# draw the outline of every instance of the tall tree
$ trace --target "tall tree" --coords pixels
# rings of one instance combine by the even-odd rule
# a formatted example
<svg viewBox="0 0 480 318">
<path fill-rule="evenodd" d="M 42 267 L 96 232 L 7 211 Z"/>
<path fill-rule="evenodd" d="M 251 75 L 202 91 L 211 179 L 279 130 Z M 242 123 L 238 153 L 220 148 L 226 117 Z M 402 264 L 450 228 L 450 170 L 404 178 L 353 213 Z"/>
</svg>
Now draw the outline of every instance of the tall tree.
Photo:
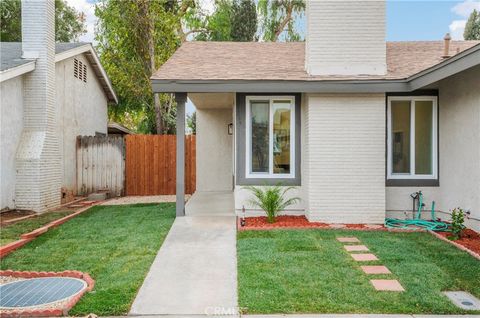
<svg viewBox="0 0 480 318">
<path fill-rule="evenodd" d="M 295 24 L 296 18 L 304 14 L 305 6 L 305 0 L 258 0 L 258 11 L 260 16 L 262 39 L 266 41 L 277 41 L 281 40 L 290 41 L 297 41 L 301 40 L 301 35 L 296 29 Z"/>
<path fill-rule="evenodd" d="M 96 4 L 95 14 L 98 18 L 96 32 L 97 48 L 103 65 L 111 79 L 120 101 L 119 106 L 111 108 L 110 118 L 121 122 L 130 128 L 145 133 L 155 133 L 159 134 L 174 133 L 175 127 L 176 105 L 172 94 L 153 94 L 150 82 L 150 77 L 175 51 L 179 45 L 191 35 L 204 30 L 204 20 L 195 1 L 191 0 L 102 0 Z"/>
<path fill-rule="evenodd" d="M 79 12 L 65 2 L 65 0 L 55 0 L 55 22 L 56 26 L 55 39 L 59 42 L 67 42 L 78 41 L 78 39 L 82 34 L 86 33 L 85 20 L 84 12 Z M 3 42 L 17 42 L 21 41 L 21 0 L 0 0 L 0 40 Z"/>
<path fill-rule="evenodd" d="M 232 2 L 229 0 L 215 0 L 215 9 L 214 13 L 206 18 L 207 23 L 206 26 L 207 32 L 196 35 L 196 40 L 207 41 L 232 41 L 231 34 L 231 28 Z"/>
<path fill-rule="evenodd" d="M 256 6 L 253 0 L 234 0 L 231 9 L 231 31 L 230 29 L 231 37 L 232 41 L 251 41 L 255 40 L 255 35 L 257 31 L 257 17 Z"/>
<path fill-rule="evenodd" d="M 480 14 L 475 8 L 472 13 L 470 15 L 465 27 L 464 34 L 464 39 L 467 40 L 480 40 Z"/>
</svg>

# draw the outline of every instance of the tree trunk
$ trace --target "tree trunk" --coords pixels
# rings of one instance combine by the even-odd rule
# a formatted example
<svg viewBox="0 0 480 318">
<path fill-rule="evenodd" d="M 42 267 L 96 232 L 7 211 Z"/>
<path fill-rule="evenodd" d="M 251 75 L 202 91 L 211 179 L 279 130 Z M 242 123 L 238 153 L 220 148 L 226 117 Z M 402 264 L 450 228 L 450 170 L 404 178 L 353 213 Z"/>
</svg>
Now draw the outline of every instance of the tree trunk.
<svg viewBox="0 0 480 318">
<path fill-rule="evenodd" d="M 156 133 L 159 134 L 159 135 L 164 133 L 164 130 L 162 116 L 162 111 L 161 113 L 162 106 L 160 101 L 160 97 L 158 93 L 154 93 L 154 105 L 155 115 Z"/>
</svg>

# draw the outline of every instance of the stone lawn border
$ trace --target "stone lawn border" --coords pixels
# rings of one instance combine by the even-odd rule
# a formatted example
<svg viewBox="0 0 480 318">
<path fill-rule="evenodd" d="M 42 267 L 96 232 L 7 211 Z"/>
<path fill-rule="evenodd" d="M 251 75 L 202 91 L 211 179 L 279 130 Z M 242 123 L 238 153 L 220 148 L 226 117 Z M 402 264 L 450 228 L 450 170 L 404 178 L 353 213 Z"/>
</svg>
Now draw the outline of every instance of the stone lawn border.
<svg viewBox="0 0 480 318">
<path fill-rule="evenodd" d="M 0 247 L 0 259 L 1 259 L 12 252 L 28 243 L 49 230 L 62 224 L 66 222 L 93 207 L 102 203 L 106 201 L 96 201 L 98 202 L 93 202 L 86 206 L 62 218 L 53 221 L 39 228 L 28 233 L 25 233 L 21 235 L 19 240 L 8 243 Z"/>
<path fill-rule="evenodd" d="M 428 232 L 430 233 L 437 238 L 443 241 L 447 242 L 461 250 L 466 252 L 468 253 L 475 258 L 479 260 L 480 260 L 480 255 L 471 250 L 464 246 L 455 242 L 455 241 L 450 240 L 447 238 L 433 231 L 429 230 Z"/>
<path fill-rule="evenodd" d="M 87 291 L 89 292 L 93 290 L 95 282 L 88 273 L 72 270 L 68 270 L 61 272 L 47 272 L 25 271 L 0 270 L 0 276 L 6 276 L 29 279 L 29 278 L 52 277 L 70 277 L 84 280 L 87 284 L 87 287 L 83 289 L 78 293 L 69 299 L 69 301 L 61 308 L 51 309 L 47 308 L 45 309 L 37 309 L 33 308 L 29 309 L 17 309 L 7 310 L 6 312 L 2 312 L 0 316 L 3 318 L 24 317 L 41 317 L 64 316 L 68 315 L 68 311 L 74 306 Z"/>
</svg>

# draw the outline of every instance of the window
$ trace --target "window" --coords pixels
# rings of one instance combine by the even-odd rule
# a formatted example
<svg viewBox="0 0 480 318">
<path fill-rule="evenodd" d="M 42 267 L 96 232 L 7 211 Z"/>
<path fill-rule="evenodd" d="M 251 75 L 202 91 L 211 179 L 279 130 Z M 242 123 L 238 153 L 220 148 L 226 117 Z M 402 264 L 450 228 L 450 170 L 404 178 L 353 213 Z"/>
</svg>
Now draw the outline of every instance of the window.
<svg viewBox="0 0 480 318">
<path fill-rule="evenodd" d="M 264 97 L 256 96 L 246 98 L 246 120 L 247 124 L 246 131 L 246 160 L 247 164 L 246 175 L 247 178 L 295 178 L 295 155 L 294 145 L 295 135 L 295 101 L 294 97 Z"/>
<path fill-rule="evenodd" d="M 387 179 L 437 179 L 437 166 L 438 162 L 437 149 L 437 97 L 424 96 L 412 97 L 398 97 L 388 97 L 388 120 L 387 124 L 388 134 L 387 138 L 388 142 L 387 157 Z"/>
</svg>

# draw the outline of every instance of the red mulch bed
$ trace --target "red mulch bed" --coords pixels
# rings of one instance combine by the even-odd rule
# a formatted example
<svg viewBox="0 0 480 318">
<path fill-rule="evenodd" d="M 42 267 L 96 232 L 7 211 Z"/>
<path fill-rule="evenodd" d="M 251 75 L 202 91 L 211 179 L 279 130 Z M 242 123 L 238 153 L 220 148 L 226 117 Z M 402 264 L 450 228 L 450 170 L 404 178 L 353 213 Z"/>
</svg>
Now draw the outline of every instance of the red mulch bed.
<svg viewBox="0 0 480 318">
<path fill-rule="evenodd" d="M 375 229 L 363 224 L 344 224 L 343 227 L 341 226 L 318 222 L 309 222 L 305 216 L 291 216 L 285 215 L 283 216 L 277 216 L 275 223 L 268 223 L 266 216 L 256 217 L 249 217 L 245 218 L 245 226 L 241 227 L 239 223 L 239 228 L 242 230 L 266 229 L 285 228 L 332 228 L 355 229 L 362 229 L 366 230 Z M 385 229 L 382 225 L 377 229 Z"/>
<path fill-rule="evenodd" d="M 465 247 L 478 254 L 480 254 L 480 234 L 470 229 L 467 229 L 463 231 L 463 232 L 460 239 L 453 241 L 454 242 L 459 244 Z M 448 238 L 452 234 L 448 232 L 436 232 L 439 234 L 444 237 Z"/>
</svg>

